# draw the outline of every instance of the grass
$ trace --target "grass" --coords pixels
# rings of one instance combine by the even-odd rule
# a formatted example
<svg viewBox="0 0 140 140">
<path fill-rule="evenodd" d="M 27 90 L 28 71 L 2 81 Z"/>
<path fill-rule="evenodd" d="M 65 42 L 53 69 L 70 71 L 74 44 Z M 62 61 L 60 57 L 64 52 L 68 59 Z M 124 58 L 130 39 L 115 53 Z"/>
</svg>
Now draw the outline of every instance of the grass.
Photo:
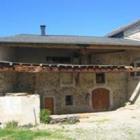
<svg viewBox="0 0 140 140">
<path fill-rule="evenodd" d="M 66 137 L 60 132 L 55 131 L 51 132 L 45 131 L 34 131 L 27 129 L 22 129 L 18 128 L 20 129 L 0 129 L 0 140 L 47 140 L 45 139 L 54 140 L 71 140 L 71 139 Z"/>
</svg>

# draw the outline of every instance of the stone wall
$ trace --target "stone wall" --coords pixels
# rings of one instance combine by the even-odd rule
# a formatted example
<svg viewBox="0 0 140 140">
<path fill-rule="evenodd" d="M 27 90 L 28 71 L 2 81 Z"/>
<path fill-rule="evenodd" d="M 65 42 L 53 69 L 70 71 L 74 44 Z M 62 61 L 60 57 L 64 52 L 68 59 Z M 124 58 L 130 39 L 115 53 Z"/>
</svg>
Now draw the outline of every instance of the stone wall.
<svg viewBox="0 0 140 140">
<path fill-rule="evenodd" d="M 113 109 L 117 108 L 121 106 L 125 105 L 125 104 L 128 100 L 127 95 L 128 97 L 128 73 L 107 73 L 107 84 L 110 89 L 111 89 L 111 93 L 113 97 L 113 102 L 112 100 L 113 108 Z"/>
<path fill-rule="evenodd" d="M 106 73 L 106 83 L 104 84 L 96 84 L 95 77 L 95 73 L 73 73 L 75 74 L 68 73 L 62 74 L 64 73 L 57 73 L 51 72 L 53 73 L 38 73 L 34 74 L 28 73 L 5 73 L 0 75 L 1 89 L 1 93 L 14 92 L 25 92 L 36 93 L 40 94 L 41 104 L 41 108 L 44 108 L 44 98 L 47 97 L 54 97 L 54 109 L 56 114 L 71 113 L 84 112 L 88 112 L 95 111 L 92 109 L 91 100 L 91 94 L 94 89 L 99 88 L 106 88 L 110 90 L 110 109 L 114 109 L 120 106 L 124 105 L 127 100 L 127 73 Z M 67 95 L 73 95 L 73 100 L 74 102 L 72 106 L 66 106 L 65 103 L 65 96 Z M 72 76 L 72 85 L 71 83 L 67 84 L 61 83 L 62 79 L 69 80 L 69 76 Z M 88 93 L 90 96 L 87 98 Z"/>
<path fill-rule="evenodd" d="M 31 73 L 30 74 L 28 73 L 16 73 L 16 81 L 15 88 L 15 92 L 21 92 L 34 93 L 36 80 L 35 78 L 35 74 Z"/>
<path fill-rule="evenodd" d="M 12 72 L 1 72 L 0 75 L 0 94 L 1 96 L 8 92 L 14 92 L 14 89 L 16 85 L 16 73 Z"/>
<path fill-rule="evenodd" d="M 47 97 L 54 97 L 54 109 L 56 114 L 70 113 L 87 112 L 95 111 L 92 109 L 91 102 L 91 94 L 94 89 L 99 88 L 106 88 L 110 90 L 110 109 L 114 109 L 118 107 L 123 106 L 127 101 L 127 74 L 125 73 L 107 73 L 106 76 L 106 83 L 104 84 L 96 84 L 95 79 L 95 73 L 77 73 L 73 74 L 74 80 L 74 86 L 69 85 L 71 86 L 65 85 L 67 86 L 61 86 L 61 82 L 60 82 L 62 77 L 60 73 L 38 73 L 36 76 L 36 89 L 35 87 L 36 92 L 40 94 L 41 98 L 41 103 L 42 109 L 44 106 L 44 98 Z M 67 95 L 73 95 L 73 100 L 74 102 L 72 106 L 66 106 L 65 103 L 65 96 Z M 88 93 L 90 98 L 86 98 Z M 65 75 L 66 79 L 67 75 Z"/>
</svg>

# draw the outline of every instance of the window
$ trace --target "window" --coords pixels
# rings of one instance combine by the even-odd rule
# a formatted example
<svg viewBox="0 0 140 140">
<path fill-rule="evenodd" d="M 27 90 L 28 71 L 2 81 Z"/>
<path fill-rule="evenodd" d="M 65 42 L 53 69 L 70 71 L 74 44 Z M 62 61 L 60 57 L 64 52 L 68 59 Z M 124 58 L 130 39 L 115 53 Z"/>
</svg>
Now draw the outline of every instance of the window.
<svg viewBox="0 0 140 140">
<path fill-rule="evenodd" d="M 100 84 L 105 83 L 105 73 L 96 73 L 96 83 L 102 83 Z"/>
<path fill-rule="evenodd" d="M 140 61 L 136 61 L 135 63 L 134 61 L 134 67 L 140 67 Z M 140 72 L 135 72 L 134 75 L 136 77 L 140 77 Z"/>
<path fill-rule="evenodd" d="M 75 84 L 74 75 L 73 73 L 60 73 L 60 86 L 63 87 L 74 87 Z"/>
<path fill-rule="evenodd" d="M 73 96 L 72 95 L 69 95 L 65 96 L 65 105 L 73 105 Z"/>
<path fill-rule="evenodd" d="M 52 63 L 56 64 L 59 63 L 63 64 L 67 64 L 71 63 L 71 57 L 46 57 L 47 64 L 48 63 Z"/>
</svg>

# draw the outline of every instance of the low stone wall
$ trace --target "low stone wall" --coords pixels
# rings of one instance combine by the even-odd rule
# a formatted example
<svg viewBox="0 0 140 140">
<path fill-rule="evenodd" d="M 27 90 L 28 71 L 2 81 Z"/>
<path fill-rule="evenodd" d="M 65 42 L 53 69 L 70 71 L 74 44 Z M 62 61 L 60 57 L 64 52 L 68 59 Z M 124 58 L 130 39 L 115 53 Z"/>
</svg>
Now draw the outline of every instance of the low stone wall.
<svg viewBox="0 0 140 140">
<path fill-rule="evenodd" d="M 0 122 L 3 123 L 9 122 L 12 121 L 17 121 L 19 124 L 20 125 L 32 124 L 33 125 L 40 123 L 39 115 L 40 111 L 40 99 L 39 95 L 35 94 L 37 95 L 18 96 L 6 96 L 0 97 Z"/>
</svg>

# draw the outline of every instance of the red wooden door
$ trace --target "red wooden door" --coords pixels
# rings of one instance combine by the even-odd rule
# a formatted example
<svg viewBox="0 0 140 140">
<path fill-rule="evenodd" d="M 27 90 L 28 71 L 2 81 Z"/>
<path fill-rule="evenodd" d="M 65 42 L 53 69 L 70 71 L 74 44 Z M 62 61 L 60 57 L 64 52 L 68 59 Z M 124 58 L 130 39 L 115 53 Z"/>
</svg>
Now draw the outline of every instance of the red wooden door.
<svg viewBox="0 0 140 140">
<path fill-rule="evenodd" d="M 54 112 L 54 101 L 53 97 L 46 97 L 45 100 L 45 108 L 49 110 L 50 110 L 51 114 L 55 113 Z"/>
<path fill-rule="evenodd" d="M 92 93 L 92 105 L 94 110 L 97 111 L 105 111 L 109 109 L 109 102 L 110 104 L 109 97 L 109 90 L 102 88 L 97 88 L 99 89 L 95 89 Z"/>
</svg>

